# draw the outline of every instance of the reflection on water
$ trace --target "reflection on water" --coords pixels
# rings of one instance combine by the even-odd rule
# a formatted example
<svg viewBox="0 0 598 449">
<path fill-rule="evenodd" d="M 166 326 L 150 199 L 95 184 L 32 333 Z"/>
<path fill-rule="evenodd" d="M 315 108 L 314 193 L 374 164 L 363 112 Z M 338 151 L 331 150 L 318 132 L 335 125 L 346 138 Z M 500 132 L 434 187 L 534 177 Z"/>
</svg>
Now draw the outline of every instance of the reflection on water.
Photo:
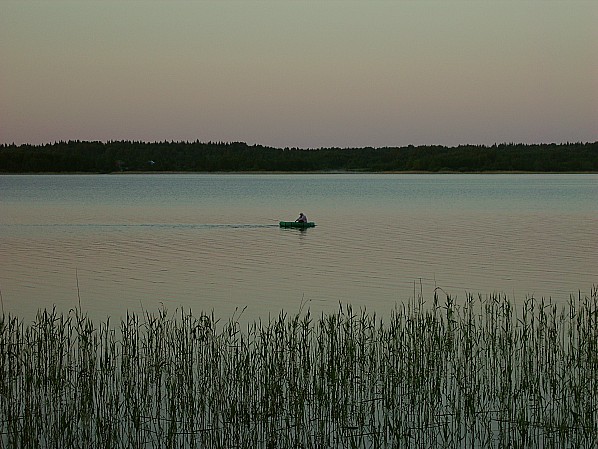
<svg viewBox="0 0 598 449">
<path fill-rule="evenodd" d="M 305 300 L 314 311 L 332 311 L 342 302 L 383 314 L 422 291 L 429 298 L 436 287 L 462 298 L 466 292 L 483 293 L 501 292 L 520 302 L 528 295 L 549 296 L 558 301 L 566 301 L 570 294 L 587 293 L 598 280 L 598 254 L 591 249 L 598 243 L 598 177 L 593 175 L 543 176 L 380 176 L 372 175 L 339 176 L 127 175 L 119 176 L 0 176 L 0 286 L 5 310 L 31 317 L 39 307 L 56 306 L 64 310 L 77 306 L 77 276 L 83 306 L 94 316 L 120 316 L 127 311 L 155 310 L 161 303 L 170 309 L 181 307 L 207 311 L 226 317 L 247 305 L 246 316 L 267 318 L 283 309 L 294 313 Z M 319 225 L 311 229 L 280 229 L 277 221 L 294 218 L 301 209 Z"/>
</svg>

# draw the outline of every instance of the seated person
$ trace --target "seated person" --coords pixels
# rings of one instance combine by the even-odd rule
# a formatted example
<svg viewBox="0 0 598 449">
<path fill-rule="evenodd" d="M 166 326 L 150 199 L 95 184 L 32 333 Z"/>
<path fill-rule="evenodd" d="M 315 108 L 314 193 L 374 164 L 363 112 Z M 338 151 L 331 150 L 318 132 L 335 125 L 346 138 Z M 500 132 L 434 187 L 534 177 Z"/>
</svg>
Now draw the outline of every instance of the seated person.
<svg viewBox="0 0 598 449">
<path fill-rule="evenodd" d="M 302 223 L 307 223 L 308 221 L 307 217 L 302 213 L 300 213 L 299 217 L 294 221 Z"/>
</svg>

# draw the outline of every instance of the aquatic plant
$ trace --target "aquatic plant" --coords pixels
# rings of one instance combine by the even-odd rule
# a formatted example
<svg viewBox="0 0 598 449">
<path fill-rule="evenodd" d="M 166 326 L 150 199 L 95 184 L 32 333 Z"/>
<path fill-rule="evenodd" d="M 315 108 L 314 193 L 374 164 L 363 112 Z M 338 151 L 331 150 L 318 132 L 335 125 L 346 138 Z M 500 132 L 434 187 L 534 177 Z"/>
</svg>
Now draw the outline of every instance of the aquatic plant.
<svg viewBox="0 0 598 449">
<path fill-rule="evenodd" d="M 72 447 L 139 448 L 366 448 L 392 447 L 499 448 L 508 447 L 595 448 L 598 441 L 598 293 L 596 288 L 589 297 L 572 298 L 564 308 L 542 299 L 528 299 L 517 308 L 502 296 L 468 296 L 459 303 L 448 295 L 442 302 L 436 294 L 429 305 L 420 298 L 396 308 L 385 318 L 341 304 L 338 312 L 314 318 L 309 311 L 243 326 L 234 317 L 222 323 L 210 315 L 178 311 L 171 315 L 164 309 L 154 314 L 127 314 L 116 328 L 108 321 L 96 325 L 79 309 L 63 315 L 54 310 L 41 310 L 31 324 L 3 313 L 0 322 L 0 448 L 68 448 Z"/>
</svg>

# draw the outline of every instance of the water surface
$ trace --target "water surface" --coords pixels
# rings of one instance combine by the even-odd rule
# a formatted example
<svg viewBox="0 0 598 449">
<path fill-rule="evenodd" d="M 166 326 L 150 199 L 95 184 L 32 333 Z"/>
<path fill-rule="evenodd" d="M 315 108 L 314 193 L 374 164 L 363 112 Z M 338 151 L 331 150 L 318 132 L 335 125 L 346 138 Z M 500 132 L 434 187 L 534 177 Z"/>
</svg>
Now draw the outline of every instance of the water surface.
<svg viewBox="0 0 598 449">
<path fill-rule="evenodd" d="M 162 305 L 170 309 L 182 307 L 226 317 L 246 307 L 244 316 L 265 318 L 284 310 L 293 314 L 304 303 L 314 311 L 332 311 L 342 302 L 383 314 L 422 292 L 429 299 L 435 288 L 462 299 L 467 294 L 504 294 L 519 302 L 531 295 L 566 302 L 571 294 L 587 294 L 598 281 L 598 175 L 346 175 L 269 175 L 155 174 L 151 175 L 0 175 L 0 286 L 4 311 L 31 317 L 38 308 L 55 306 L 65 311 L 79 304 L 95 317 L 119 317 L 130 311 L 155 310 Z M 293 220 L 302 211 L 319 226 L 308 230 L 279 229 L 278 220 Z"/>
</svg>

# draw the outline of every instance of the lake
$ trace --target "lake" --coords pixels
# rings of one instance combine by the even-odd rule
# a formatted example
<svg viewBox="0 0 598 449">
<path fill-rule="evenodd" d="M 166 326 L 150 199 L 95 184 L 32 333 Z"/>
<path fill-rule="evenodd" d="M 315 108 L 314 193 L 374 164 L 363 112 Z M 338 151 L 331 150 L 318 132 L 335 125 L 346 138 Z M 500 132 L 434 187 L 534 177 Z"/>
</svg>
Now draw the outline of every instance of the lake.
<svg viewBox="0 0 598 449">
<path fill-rule="evenodd" d="M 436 288 L 462 301 L 468 293 L 485 295 L 499 293 L 520 304 L 529 296 L 549 298 L 564 305 L 571 295 L 589 295 L 598 278 L 598 174 L 130 174 L 107 175 L 0 175 L 0 287 L 3 311 L 31 319 L 40 307 L 66 311 L 79 305 L 95 319 L 119 318 L 129 312 L 155 311 L 160 307 L 211 312 L 224 319 L 243 313 L 242 318 L 267 320 L 283 311 L 292 314 L 308 307 L 315 313 L 337 310 L 340 301 L 382 315 L 420 294 L 429 302 Z M 280 229 L 278 220 L 294 220 L 303 211 L 318 226 L 307 230 Z"/>
</svg>

